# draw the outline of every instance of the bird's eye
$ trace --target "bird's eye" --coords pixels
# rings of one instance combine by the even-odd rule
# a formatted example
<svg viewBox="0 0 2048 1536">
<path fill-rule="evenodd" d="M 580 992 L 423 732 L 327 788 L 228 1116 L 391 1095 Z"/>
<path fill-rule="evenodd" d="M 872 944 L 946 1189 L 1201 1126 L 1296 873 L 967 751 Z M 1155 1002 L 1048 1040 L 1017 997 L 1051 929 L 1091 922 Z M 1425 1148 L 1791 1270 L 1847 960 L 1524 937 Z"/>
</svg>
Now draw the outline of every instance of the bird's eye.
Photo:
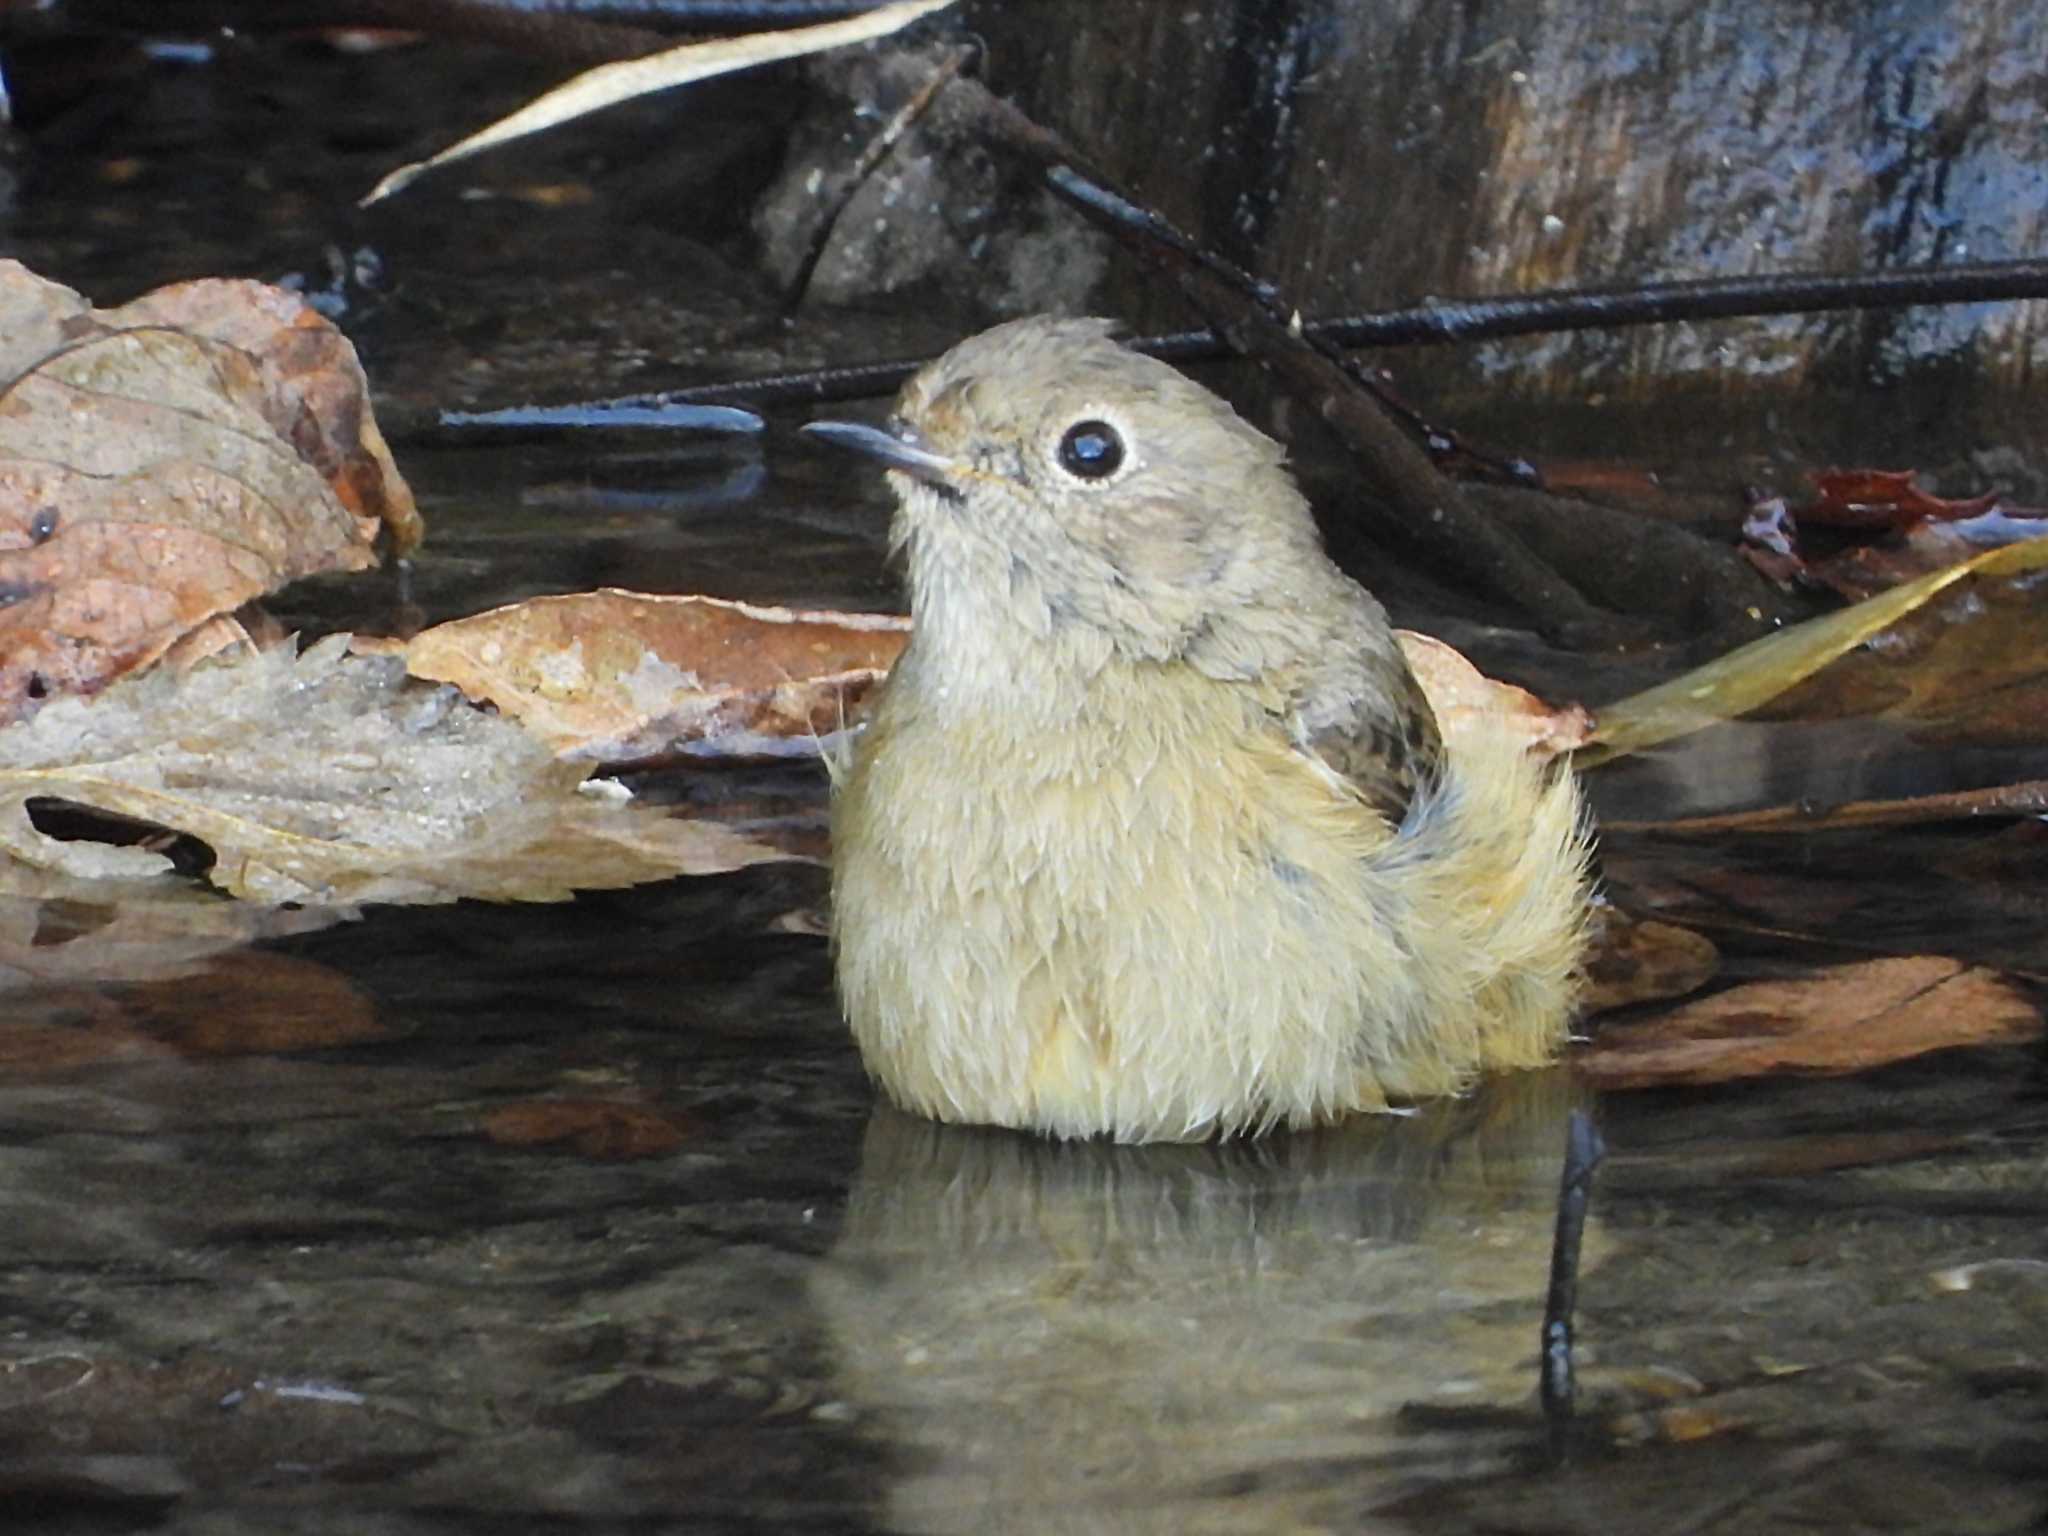
<svg viewBox="0 0 2048 1536">
<path fill-rule="evenodd" d="M 1121 435 L 1112 425 L 1100 420 L 1086 420 L 1069 427 L 1058 443 L 1057 459 L 1063 469 L 1080 479 L 1099 480 L 1114 474 L 1124 462 L 1125 448 Z"/>
</svg>

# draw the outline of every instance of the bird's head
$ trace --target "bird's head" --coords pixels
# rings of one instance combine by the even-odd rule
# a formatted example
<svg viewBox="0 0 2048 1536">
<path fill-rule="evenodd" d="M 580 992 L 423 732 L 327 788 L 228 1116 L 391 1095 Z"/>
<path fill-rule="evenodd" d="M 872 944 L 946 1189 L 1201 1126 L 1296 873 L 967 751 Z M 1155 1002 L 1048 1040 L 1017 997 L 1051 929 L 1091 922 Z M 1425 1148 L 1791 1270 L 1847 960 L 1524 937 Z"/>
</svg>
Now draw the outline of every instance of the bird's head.
<svg viewBox="0 0 2048 1536">
<path fill-rule="evenodd" d="M 961 343 L 909 381 L 886 428 L 817 422 L 807 430 L 884 462 L 899 500 L 893 538 L 909 551 L 913 609 L 961 600 L 1013 610 L 1034 628 L 1092 625 L 1126 657 L 1177 657 L 1234 609 L 1308 598 L 1329 571 L 1308 508 L 1286 472 L 1280 447 L 1243 421 L 1226 403 L 1164 363 L 1116 345 L 1103 321 L 1035 318 L 1004 324 Z"/>
</svg>

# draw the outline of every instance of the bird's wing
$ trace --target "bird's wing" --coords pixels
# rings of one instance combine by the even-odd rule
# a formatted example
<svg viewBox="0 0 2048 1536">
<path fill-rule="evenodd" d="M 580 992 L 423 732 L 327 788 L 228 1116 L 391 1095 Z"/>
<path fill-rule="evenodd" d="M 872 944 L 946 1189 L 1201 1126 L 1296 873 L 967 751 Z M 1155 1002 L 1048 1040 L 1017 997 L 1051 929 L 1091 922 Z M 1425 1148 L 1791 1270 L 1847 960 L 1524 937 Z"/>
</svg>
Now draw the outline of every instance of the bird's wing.
<svg viewBox="0 0 2048 1536">
<path fill-rule="evenodd" d="M 1303 721 L 1301 746 L 1347 783 L 1352 792 L 1397 825 L 1404 819 L 1417 795 L 1436 781 L 1442 770 L 1443 744 L 1434 713 L 1412 673 L 1401 665 L 1397 673 L 1389 669 L 1386 692 L 1377 698 L 1359 698 L 1353 708 L 1323 722 Z"/>
</svg>

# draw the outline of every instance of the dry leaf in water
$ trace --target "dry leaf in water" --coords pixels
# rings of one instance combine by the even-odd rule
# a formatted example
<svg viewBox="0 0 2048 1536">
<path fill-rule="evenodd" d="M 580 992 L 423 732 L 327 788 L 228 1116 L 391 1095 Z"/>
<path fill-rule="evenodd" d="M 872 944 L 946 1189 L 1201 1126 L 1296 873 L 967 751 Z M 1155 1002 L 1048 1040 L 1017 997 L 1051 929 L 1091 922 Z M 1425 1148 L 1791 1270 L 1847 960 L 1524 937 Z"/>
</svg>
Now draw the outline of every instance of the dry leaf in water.
<svg viewBox="0 0 2048 1536">
<path fill-rule="evenodd" d="M 141 848 L 48 837 L 37 828 L 30 807 L 81 806 L 171 829 L 212 851 L 211 882 L 240 898 L 320 904 L 441 901 L 454 899 L 555 900 L 575 891 L 734 868 L 788 856 L 728 828 L 578 793 L 585 770 L 559 762 L 515 725 L 469 706 L 453 690 L 409 684 L 396 658 L 346 656 L 347 636 L 334 636 L 296 657 L 287 650 L 210 663 L 185 675 L 156 671 L 125 680 L 95 699 L 59 700 L 25 723 L 0 732 L 0 847 L 24 863 L 77 876 L 138 878 L 168 870 L 164 856 Z"/>
<path fill-rule="evenodd" d="M 679 1146 L 695 1128 L 673 1116 L 643 1105 L 611 1100 L 579 1099 L 535 1099 L 501 1106 L 484 1117 L 483 1130 L 487 1140 L 506 1147 L 566 1147 L 591 1160 L 620 1161 L 663 1155 Z"/>
<path fill-rule="evenodd" d="M 342 975 L 322 965 L 293 956 L 256 950 L 218 954 L 176 977 L 136 984 L 74 984 L 13 997 L 0 1021 L 0 1068 L 10 1080 L 140 1058 L 234 1056 L 330 1048 L 384 1039 L 390 1034 L 370 1000 Z"/>
<path fill-rule="evenodd" d="M 907 640 L 908 621 L 896 616 L 795 611 L 696 596 L 666 597 L 609 590 L 537 599 L 436 626 L 417 636 L 405 649 L 406 666 L 417 677 L 454 684 L 473 700 L 490 702 L 564 756 L 608 762 L 643 760 L 679 751 L 774 755 L 809 753 L 840 727 L 866 691 L 886 673 Z"/>
<path fill-rule="evenodd" d="M 1488 678 L 1457 650 L 1441 640 L 1415 632 L 1396 630 L 1395 635 L 1445 734 L 1454 737 L 1480 719 L 1508 727 L 1524 740 L 1526 749 L 1544 759 L 1579 748 L 1591 737 L 1593 720 L 1582 705 L 1551 706 L 1522 688 Z"/>
<path fill-rule="evenodd" d="M 684 751 L 705 755 L 787 755 L 814 752 L 857 713 L 867 691 L 885 675 L 907 642 L 910 622 L 901 616 L 793 610 L 698 596 L 655 596 L 607 588 L 596 592 L 535 599 L 433 627 L 403 647 L 408 669 L 417 677 L 451 683 L 475 701 L 492 703 L 565 756 L 623 763 Z M 1451 646 L 1423 634 L 1395 632 L 1446 732 L 1453 735 L 1479 719 L 1508 724 L 1542 757 L 1572 750 L 1588 739 L 1592 719 L 1580 705 L 1553 708 L 1520 688 L 1488 679 Z"/>
<path fill-rule="evenodd" d="M 369 416 L 364 379 L 347 340 L 294 296 L 250 281 L 203 281 L 167 288 L 114 311 L 94 312 L 78 294 L 0 261 L 0 724 L 32 712 L 50 697 L 93 691 L 160 656 L 186 633 L 300 576 L 370 565 L 379 528 L 389 526 L 400 548 L 418 540 L 418 516 Z"/>
<path fill-rule="evenodd" d="M 1579 1075 L 1594 1087 L 1611 1089 L 1708 1084 L 1775 1074 L 1845 1075 L 1949 1047 L 2021 1043 L 2041 1034 L 2041 1014 L 2018 987 L 1984 967 L 1968 967 L 1948 957 L 1911 955 L 1826 968 L 1804 978 L 1755 982 L 1730 988 L 1648 1020 L 1612 1027 L 1572 1059 Z"/>
</svg>

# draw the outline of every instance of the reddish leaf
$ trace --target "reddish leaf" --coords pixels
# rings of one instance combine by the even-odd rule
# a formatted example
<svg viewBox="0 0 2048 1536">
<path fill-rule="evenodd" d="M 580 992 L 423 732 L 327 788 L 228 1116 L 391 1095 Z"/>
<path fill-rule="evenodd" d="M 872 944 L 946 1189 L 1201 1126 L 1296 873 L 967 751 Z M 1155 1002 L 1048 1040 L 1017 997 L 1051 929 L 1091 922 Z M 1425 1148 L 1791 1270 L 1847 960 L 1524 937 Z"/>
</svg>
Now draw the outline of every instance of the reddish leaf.
<svg viewBox="0 0 2048 1536">
<path fill-rule="evenodd" d="M 665 1155 L 681 1144 L 691 1128 L 676 1117 L 636 1104 L 615 1101 L 565 1098 L 528 1100 L 502 1106 L 484 1117 L 483 1132 L 489 1140 L 505 1147 L 541 1147 L 564 1143 L 584 1157 L 608 1162 Z"/>
<path fill-rule="evenodd" d="M 1914 483 L 1917 471 L 1886 471 L 1871 469 L 1833 469 L 1812 476 L 1820 499 L 1796 513 L 1801 522 L 1847 529 L 1905 529 L 1927 518 L 1950 521 L 1976 516 L 1996 506 L 2001 495 L 1995 490 L 1974 498 L 1948 501 L 1923 492 Z"/>
<path fill-rule="evenodd" d="M 13 1078 L 63 1072 L 135 1058 L 234 1056 L 323 1049 L 384 1039 L 389 1033 L 370 1001 L 342 975 L 310 961 L 265 951 L 243 950 L 214 956 L 188 974 L 141 983 L 96 986 L 82 983 L 12 995 L 0 1024 L 0 1066 Z"/>
</svg>

